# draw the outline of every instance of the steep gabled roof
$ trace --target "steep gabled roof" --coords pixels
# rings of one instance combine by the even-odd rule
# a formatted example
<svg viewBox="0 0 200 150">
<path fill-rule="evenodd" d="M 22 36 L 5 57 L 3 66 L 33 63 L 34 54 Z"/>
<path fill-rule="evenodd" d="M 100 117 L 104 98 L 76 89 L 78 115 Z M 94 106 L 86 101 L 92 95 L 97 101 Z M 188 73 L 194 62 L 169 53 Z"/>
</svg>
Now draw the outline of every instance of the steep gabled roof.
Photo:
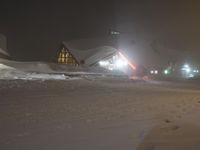
<svg viewBox="0 0 200 150">
<path fill-rule="evenodd" d="M 97 38 L 99 39 L 88 39 L 76 40 L 67 42 L 63 42 L 63 44 L 70 52 L 76 59 L 80 64 L 82 60 L 83 62 L 84 60 L 84 64 L 90 66 L 88 65 L 92 65 L 96 63 L 100 60 L 109 56 L 117 52 L 117 48 L 116 50 L 113 46 L 112 48 L 112 41 L 108 39 L 103 39 Z"/>
<path fill-rule="evenodd" d="M 102 46 L 104 47 L 100 47 L 96 49 L 94 49 L 95 53 L 89 57 L 85 59 L 85 64 L 90 65 L 92 65 L 100 61 L 101 60 L 106 58 L 110 56 L 115 54 L 118 50 L 112 47 L 108 46 Z"/>
</svg>

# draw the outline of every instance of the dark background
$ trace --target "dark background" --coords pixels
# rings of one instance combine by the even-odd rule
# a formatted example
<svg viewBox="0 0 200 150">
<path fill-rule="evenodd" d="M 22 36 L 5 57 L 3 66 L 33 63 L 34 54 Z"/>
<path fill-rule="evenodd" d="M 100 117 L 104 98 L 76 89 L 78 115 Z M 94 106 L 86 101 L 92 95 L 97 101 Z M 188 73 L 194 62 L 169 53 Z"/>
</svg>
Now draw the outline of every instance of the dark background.
<svg viewBox="0 0 200 150">
<path fill-rule="evenodd" d="M 3 33 L 7 37 L 8 43 L 8 50 L 14 60 L 31 61 L 37 60 L 44 61 L 51 61 L 55 58 L 56 52 L 63 40 L 70 40 L 83 38 L 109 36 L 108 33 L 109 29 L 116 29 L 121 31 L 123 35 L 120 38 L 122 44 L 126 39 L 126 38 L 132 41 L 132 45 L 138 44 L 142 45 L 149 44 L 156 39 L 164 41 L 166 47 L 177 49 L 182 53 L 182 51 L 187 51 L 191 55 L 187 58 L 199 57 L 200 39 L 200 3 L 188 1 L 187 2 L 174 0 L 172 1 L 151 0 L 147 1 L 96 1 L 67 1 L 17 1 L 13 2 L 9 1 L 1 1 L 0 10 L 0 33 Z M 137 50 L 144 49 L 149 51 L 148 46 L 141 47 Z M 134 49 L 129 48 L 129 49 L 134 51 Z"/>
</svg>

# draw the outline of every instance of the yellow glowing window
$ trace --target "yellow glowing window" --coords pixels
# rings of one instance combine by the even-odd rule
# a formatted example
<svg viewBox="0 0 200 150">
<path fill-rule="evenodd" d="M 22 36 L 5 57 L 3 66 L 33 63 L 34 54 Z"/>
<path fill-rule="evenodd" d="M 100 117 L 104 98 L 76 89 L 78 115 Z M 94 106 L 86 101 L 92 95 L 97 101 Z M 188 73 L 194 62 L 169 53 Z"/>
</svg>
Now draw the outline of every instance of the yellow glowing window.
<svg viewBox="0 0 200 150">
<path fill-rule="evenodd" d="M 57 58 L 58 63 L 69 64 L 78 64 L 74 57 L 73 56 L 66 48 L 63 48 L 59 51 L 58 56 L 58 60 Z"/>
</svg>

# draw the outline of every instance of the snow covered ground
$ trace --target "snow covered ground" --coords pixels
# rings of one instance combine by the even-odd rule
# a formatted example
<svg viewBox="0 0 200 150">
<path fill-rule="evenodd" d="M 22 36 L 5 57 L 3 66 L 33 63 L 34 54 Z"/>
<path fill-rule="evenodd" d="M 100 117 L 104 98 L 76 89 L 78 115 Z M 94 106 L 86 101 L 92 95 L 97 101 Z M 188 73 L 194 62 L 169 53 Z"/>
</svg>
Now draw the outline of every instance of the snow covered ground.
<svg viewBox="0 0 200 150">
<path fill-rule="evenodd" d="M 67 150 L 146 150 L 200 150 L 200 87 L 197 85 L 179 84 L 168 82 L 137 82 L 126 79 L 92 79 L 91 78 L 76 80 L 0 80 L 0 150 L 11 150 L 15 149 L 26 150 Z"/>
<path fill-rule="evenodd" d="M 82 77 L 86 77 L 90 76 L 95 77 L 95 76 L 102 77 L 107 76 L 114 77 L 112 76 L 118 77 L 127 78 L 127 76 L 120 72 L 114 72 L 114 73 L 101 68 L 91 67 L 87 67 L 62 65 L 54 63 L 38 62 L 24 62 L 12 61 L 0 58 L 0 79 L 9 79 L 34 80 L 72 80 L 77 79 Z"/>
<path fill-rule="evenodd" d="M 14 79 L 15 81 L 15 79 L 28 80 L 62 80 L 69 79 L 69 77 L 68 77 L 63 74 L 56 74 L 58 75 L 54 74 L 42 73 L 37 73 L 25 72 L 9 66 L 2 64 L 0 64 L 0 79 L 5 79 L 10 80 Z"/>
</svg>

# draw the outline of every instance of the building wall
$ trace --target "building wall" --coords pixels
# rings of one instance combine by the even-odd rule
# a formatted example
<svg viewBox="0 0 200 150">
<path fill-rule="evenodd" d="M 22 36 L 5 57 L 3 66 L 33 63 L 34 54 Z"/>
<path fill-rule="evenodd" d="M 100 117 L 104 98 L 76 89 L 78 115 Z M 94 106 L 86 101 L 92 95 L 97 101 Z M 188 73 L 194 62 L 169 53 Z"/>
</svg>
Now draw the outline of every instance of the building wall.
<svg viewBox="0 0 200 150">
<path fill-rule="evenodd" d="M 1 48 L 6 51 L 7 51 L 7 40 L 5 36 L 1 34 L 0 35 L 0 48 Z"/>
<path fill-rule="evenodd" d="M 7 40 L 5 36 L 1 34 L 0 35 L 0 58 L 10 59 L 10 56 L 8 52 L 7 51 Z"/>
<path fill-rule="evenodd" d="M 0 58 L 9 59 L 10 59 L 10 57 L 1 53 L 0 54 Z"/>
</svg>

